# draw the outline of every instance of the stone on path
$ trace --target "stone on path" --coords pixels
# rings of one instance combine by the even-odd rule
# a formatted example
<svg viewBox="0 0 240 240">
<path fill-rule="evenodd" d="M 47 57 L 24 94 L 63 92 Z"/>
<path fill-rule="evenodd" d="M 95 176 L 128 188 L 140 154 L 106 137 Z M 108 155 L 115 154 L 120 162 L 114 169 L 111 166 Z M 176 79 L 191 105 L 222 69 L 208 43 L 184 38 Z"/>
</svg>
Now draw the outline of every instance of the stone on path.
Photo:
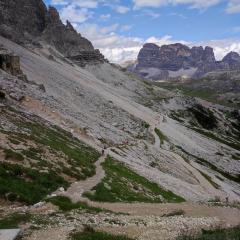
<svg viewBox="0 0 240 240">
<path fill-rule="evenodd" d="M 3 240 L 15 240 L 20 234 L 21 230 L 19 229 L 9 229 L 5 230 L 0 230 L 0 239 Z"/>
</svg>

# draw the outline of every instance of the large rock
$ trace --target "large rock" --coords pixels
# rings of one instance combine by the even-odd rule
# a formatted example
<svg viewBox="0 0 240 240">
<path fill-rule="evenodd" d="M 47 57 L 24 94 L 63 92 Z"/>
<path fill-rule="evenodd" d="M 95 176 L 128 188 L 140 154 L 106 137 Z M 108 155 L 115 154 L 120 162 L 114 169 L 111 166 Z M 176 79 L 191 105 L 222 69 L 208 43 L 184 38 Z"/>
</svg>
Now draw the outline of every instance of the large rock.
<svg viewBox="0 0 240 240">
<path fill-rule="evenodd" d="M 104 61 L 104 57 L 96 51 L 90 41 L 80 35 L 68 21 L 66 25 L 64 25 L 61 20 L 58 11 L 53 7 L 46 7 L 42 0 L 0 0 L 0 35 L 1 35 L 23 45 L 28 46 L 29 44 L 33 45 L 37 44 L 39 47 L 41 42 L 45 42 L 51 45 L 66 57 L 75 57 L 79 55 L 90 56 L 90 58 L 85 57 L 85 62 L 91 62 L 92 59 L 96 60 Z M 90 54 L 86 54 L 87 51 Z"/>
<path fill-rule="evenodd" d="M 23 73 L 21 69 L 20 62 L 20 60 L 19 56 L 17 56 L 9 52 L 5 49 L 0 47 L 0 69 L 1 69 L 6 72 L 14 76 L 16 76 L 22 79 L 26 80 L 26 76 Z"/>
<path fill-rule="evenodd" d="M 3 240 L 16 240 L 19 235 L 20 235 L 21 231 L 20 229 L 8 229 L 6 230 L 0 230 L 0 239 Z"/>
<path fill-rule="evenodd" d="M 167 79 L 171 77 L 188 76 L 186 77 L 200 78 L 206 74 L 213 71 L 224 70 L 231 70 L 240 69 L 240 58 L 239 54 L 233 52 L 228 54 L 222 61 L 216 61 L 214 54 L 213 48 L 209 47 L 195 47 L 189 48 L 189 47 L 179 43 L 168 45 L 164 45 L 160 47 L 158 45 L 151 43 L 146 43 L 140 51 L 138 57 L 137 62 L 138 63 L 128 69 L 132 71 L 145 78 L 155 80 Z"/>
</svg>

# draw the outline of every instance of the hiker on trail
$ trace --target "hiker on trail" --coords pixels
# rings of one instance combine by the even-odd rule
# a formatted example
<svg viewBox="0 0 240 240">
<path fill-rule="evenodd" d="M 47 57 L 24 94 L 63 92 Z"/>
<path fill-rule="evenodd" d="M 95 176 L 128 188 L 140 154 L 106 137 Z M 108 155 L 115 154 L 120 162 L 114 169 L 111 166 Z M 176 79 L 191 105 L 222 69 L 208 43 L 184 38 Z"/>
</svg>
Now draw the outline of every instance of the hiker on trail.
<svg viewBox="0 0 240 240">
<path fill-rule="evenodd" d="M 102 155 L 104 155 L 105 151 L 106 150 L 102 149 Z"/>
<path fill-rule="evenodd" d="M 226 199 L 226 203 L 229 203 L 229 197 L 227 195 Z"/>
</svg>

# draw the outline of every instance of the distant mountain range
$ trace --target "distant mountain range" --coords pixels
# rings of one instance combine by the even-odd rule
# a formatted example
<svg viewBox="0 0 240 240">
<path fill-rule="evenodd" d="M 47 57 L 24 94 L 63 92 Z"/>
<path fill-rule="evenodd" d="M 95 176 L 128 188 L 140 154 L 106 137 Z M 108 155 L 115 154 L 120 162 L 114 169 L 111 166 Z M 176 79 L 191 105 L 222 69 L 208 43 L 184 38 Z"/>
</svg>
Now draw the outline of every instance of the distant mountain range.
<svg viewBox="0 0 240 240">
<path fill-rule="evenodd" d="M 188 46 L 179 43 L 168 45 L 164 45 L 160 47 L 157 45 L 152 43 L 148 43 L 143 46 L 138 55 L 137 62 L 128 66 L 127 69 L 147 79 L 154 80 L 165 80 L 171 78 L 181 77 L 186 78 L 194 78 L 196 79 L 201 78 L 207 74 L 207 73 L 219 71 L 225 71 L 240 70 L 240 55 L 235 52 L 231 52 L 226 55 L 221 61 L 216 61 L 214 53 L 213 48 L 206 46 L 208 47 L 203 48 L 202 46 L 189 48 Z"/>
</svg>

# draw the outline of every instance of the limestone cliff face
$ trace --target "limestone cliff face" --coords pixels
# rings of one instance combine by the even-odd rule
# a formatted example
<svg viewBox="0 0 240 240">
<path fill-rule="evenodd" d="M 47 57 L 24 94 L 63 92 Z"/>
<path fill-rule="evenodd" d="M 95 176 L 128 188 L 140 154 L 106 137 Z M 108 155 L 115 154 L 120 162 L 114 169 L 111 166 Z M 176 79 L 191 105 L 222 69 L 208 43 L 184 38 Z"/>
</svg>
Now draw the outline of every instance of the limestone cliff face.
<svg viewBox="0 0 240 240">
<path fill-rule="evenodd" d="M 138 56 L 138 67 L 154 67 L 166 70 L 176 71 L 182 68 L 186 68 L 195 67 L 204 62 L 211 63 L 216 61 L 214 56 L 213 49 L 207 46 L 204 50 L 202 47 L 195 47 L 191 49 L 183 44 L 178 43 L 176 44 L 168 45 L 164 45 L 160 47 L 154 44 L 145 44 L 141 50 Z"/>
<path fill-rule="evenodd" d="M 165 79 L 174 76 L 184 76 L 186 73 L 189 77 L 198 78 L 203 76 L 209 72 L 221 70 L 225 70 L 240 69 L 240 57 L 238 53 L 230 53 L 221 61 L 216 61 L 214 54 L 213 48 L 209 47 L 195 47 L 189 48 L 189 47 L 179 43 L 168 45 L 164 45 L 160 47 L 158 45 L 151 43 L 146 43 L 140 51 L 138 56 L 137 63 L 134 68 L 129 69 L 144 77 L 149 79 L 156 80 Z"/>
<path fill-rule="evenodd" d="M 78 55 L 83 51 L 94 51 L 94 48 L 90 41 L 89 41 L 81 36 L 73 27 L 70 22 L 67 22 L 67 25 L 64 25 L 60 19 L 59 13 L 57 11 L 54 7 L 49 7 L 49 9 L 46 16 L 46 26 L 43 32 L 42 37 L 42 38 L 52 45 L 67 57 L 70 57 Z"/>
<path fill-rule="evenodd" d="M 84 53 L 84 56 L 89 55 L 96 60 L 102 61 L 104 60 L 104 56 L 100 54 L 94 48 L 90 41 L 83 37 L 77 32 L 68 21 L 65 26 L 60 19 L 58 11 L 53 7 L 46 7 L 42 0 L 0 0 L 0 35 L 1 35 L 16 42 L 24 45 L 29 44 L 39 44 L 42 40 L 53 46 L 66 57 L 75 57 Z M 85 61 L 92 60 L 85 57 Z"/>
</svg>

